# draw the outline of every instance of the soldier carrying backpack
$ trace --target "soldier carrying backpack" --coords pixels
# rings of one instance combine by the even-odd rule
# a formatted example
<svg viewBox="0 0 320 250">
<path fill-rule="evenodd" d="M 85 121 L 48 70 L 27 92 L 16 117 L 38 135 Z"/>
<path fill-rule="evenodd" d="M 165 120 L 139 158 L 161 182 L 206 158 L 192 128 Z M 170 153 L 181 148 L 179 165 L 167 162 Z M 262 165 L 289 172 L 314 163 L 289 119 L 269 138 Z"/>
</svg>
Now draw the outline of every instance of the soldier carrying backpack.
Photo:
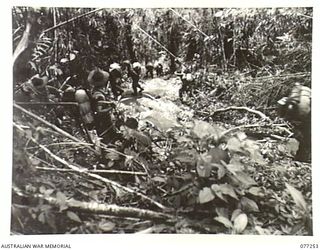
<svg viewBox="0 0 320 250">
<path fill-rule="evenodd" d="M 132 86 L 134 94 L 134 96 L 137 96 L 137 90 L 139 87 L 140 91 L 138 92 L 142 92 L 144 90 L 140 85 L 139 83 L 141 71 L 141 65 L 139 62 L 135 62 L 131 65 L 130 61 L 127 60 L 123 62 L 124 66 L 125 66 L 128 73 L 128 76 L 132 78 Z"/>
<path fill-rule="evenodd" d="M 194 84 L 194 77 L 192 74 L 190 69 L 186 68 L 184 68 L 181 73 L 178 73 L 178 77 L 179 75 L 182 82 L 182 85 L 180 89 L 179 90 L 179 98 L 182 99 L 184 93 L 187 93 L 190 97 L 192 90 L 192 88 Z"/>
<path fill-rule="evenodd" d="M 149 61 L 146 65 L 146 77 L 150 76 L 150 78 L 153 78 L 153 73 L 154 67 L 152 63 L 150 62 Z"/>
<path fill-rule="evenodd" d="M 109 71 L 110 75 L 109 79 L 111 88 L 111 90 L 115 99 L 125 91 L 121 88 L 122 79 L 121 78 L 122 76 L 121 67 L 118 63 L 114 63 L 110 65 Z"/>
<path fill-rule="evenodd" d="M 116 139 L 117 135 L 112 119 L 111 109 L 112 110 L 114 106 L 110 101 L 109 103 L 109 97 L 106 92 L 106 86 L 109 79 L 109 73 L 104 71 L 100 69 L 95 69 L 90 72 L 88 76 L 88 82 L 91 88 L 90 90 L 78 89 L 75 94 L 75 98 L 79 105 L 80 115 L 86 127 L 90 130 L 96 130 L 97 134 L 102 140 L 103 143 L 109 143 L 115 139 Z"/>
<path fill-rule="evenodd" d="M 295 156 L 295 160 L 302 161 L 311 161 L 311 90 L 309 87 L 301 85 L 302 84 L 296 82 L 290 93 L 288 97 L 284 97 L 278 101 L 279 109 L 279 114 L 286 119 L 292 123 L 294 127 L 294 133 L 296 138 L 299 142 L 299 148 Z"/>
</svg>

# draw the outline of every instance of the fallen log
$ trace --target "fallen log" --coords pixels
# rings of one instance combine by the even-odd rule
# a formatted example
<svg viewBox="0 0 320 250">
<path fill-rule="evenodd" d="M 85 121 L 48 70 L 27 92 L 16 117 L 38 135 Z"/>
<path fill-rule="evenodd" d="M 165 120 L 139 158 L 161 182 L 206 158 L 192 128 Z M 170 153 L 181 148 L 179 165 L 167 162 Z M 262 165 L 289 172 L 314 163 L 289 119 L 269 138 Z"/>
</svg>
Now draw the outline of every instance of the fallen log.
<svg viewBox="0 0 320 250">
<path fill-rule="evenodd" d="M 125 207 L 117 205 L 111 204 L 109 205 L 91 201 L 91 202 L 80 201 L 72 198 L 65 200 L 63 205 L 68 209 L 73 210 L 77 210 L 83 212 L 89 213 L 96 214 L 110 215 L 120 217 L 129 217 L 145 219 L 156 220 L 173 220 L 176 218 L 172 215 L 150 210 L 131 207 Z M 35 193 L 36 194 L 26 194 L 20 189 L 16 186 L 12 187 L 14 194 L 23 197 L 28 197 L 30 196 L 36 199 L 40 199 L 44 200 L 50 204 L 59 207 L 61 206 L 61 201 L 54 197 L 47 195 Z"/>
</svg>

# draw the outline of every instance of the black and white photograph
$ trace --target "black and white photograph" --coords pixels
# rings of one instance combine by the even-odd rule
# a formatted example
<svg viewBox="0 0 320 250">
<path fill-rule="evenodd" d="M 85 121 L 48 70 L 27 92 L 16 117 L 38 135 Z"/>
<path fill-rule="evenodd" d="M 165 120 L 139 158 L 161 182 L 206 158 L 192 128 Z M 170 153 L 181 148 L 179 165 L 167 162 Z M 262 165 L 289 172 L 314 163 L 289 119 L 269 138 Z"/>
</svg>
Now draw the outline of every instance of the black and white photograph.
<svg viewBox="0 0 320 250">
<path fill-rule="evenodd" d="M 15 5 L 11 7 L 12 77 L 12 165 L 10 185 L 10 236 L 28 235 L 95 234 L 178 234 L 286 236 L 314 236 L 314 194 L 312 165 L 311 142 L 315 139 L 311 132 L 312 94 L 313 81 L 312 76 L 314 8 L 310 5 L 295 7 L 162 7 L 149 8 L 68 7 Z"/>
</svg>

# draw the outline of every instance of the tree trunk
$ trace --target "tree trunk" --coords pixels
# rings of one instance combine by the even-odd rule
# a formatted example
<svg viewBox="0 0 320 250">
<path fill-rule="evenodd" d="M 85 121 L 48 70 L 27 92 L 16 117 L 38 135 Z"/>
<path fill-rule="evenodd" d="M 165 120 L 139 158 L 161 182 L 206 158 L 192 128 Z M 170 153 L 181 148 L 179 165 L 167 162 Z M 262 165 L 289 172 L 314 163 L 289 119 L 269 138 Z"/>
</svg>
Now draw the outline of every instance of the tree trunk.
<svg viewBox="0 0 320 250">
<path fill-rule="evenodd" d="M 26 20 L 26 27 L 22 37 L 14 51 L 13 56 L 13 78 L 14 82 L 19 81 L 23 81 L 30 77 L 31 77 L 31 70 L 29 66 L 28 68 L 28 61 L 30 60 L 32 52 L 32 47 L 33 49 L 32 42 L 36 35 L 36 13 L 32 10 L 31 9 L 28 13 Z"/>
<path fill-rule="evenodd" d="M 169 51 L 173 54 L 173 55 L 171 55 L 170 56 L 170 72 L 173 73 L 177 70 L 176 69 L 175 57 L 173 56 L 174 55 L 178 54 L 177 53 L 178 48 L 176 36 L 178 31 L 176 28 L 176 27 L 175 23 L 172 23 L 169 34 Z"/>
<path fill-rule="evenodd" d="M 58 54 L 58 45 L 57 32 L 58 31 L 54 30 L 54 61 L 57 62 Z M 55 27 L 57 24 L 57 9 L 55 8 L 53 8 L 53 23 Z"/>
<path fill-rule="evenodd" d="M 125 29 L 125 36 L 127 47 L 129 54 L 131 62 L 136 60 L 136 57 L 133 45 L 132 30 L 132 22 L 128 16 L 127 17 L 127 13 L 124 18 L 125 24 L 126 24 Z"/>
</svg>

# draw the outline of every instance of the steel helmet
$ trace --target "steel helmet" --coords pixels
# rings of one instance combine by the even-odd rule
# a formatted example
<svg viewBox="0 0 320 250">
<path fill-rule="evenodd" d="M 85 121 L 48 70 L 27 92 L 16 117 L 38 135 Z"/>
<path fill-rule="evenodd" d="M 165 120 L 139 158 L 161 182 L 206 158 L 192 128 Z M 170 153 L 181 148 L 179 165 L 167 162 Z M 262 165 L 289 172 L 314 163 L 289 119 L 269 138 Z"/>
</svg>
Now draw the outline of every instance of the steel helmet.
<svg viewBox="0 0 320 250">
<path fill-rule="evenodd" d="M 99 87 L 104 87 L 106 84 L 109 78 L 109 73 L 106 72 L 102 70 L 98 69 L 91 71 L 88 76 L 88 81 L 92 86 Z"/>
<path fill-rule="evenodd" d="M 111 72 L 115 70 L 119 71 L 120 73 L 121 69 L 121 66 L 117 63 L 113 63 L 110 65 L 109 72 Z"/>
<path fill-rule="evenodd" d="M 134 62 L 132 66 L 133 66 L 133 69 L 141 69 L 141 64 L 138 62 Z"/>
</svg>

